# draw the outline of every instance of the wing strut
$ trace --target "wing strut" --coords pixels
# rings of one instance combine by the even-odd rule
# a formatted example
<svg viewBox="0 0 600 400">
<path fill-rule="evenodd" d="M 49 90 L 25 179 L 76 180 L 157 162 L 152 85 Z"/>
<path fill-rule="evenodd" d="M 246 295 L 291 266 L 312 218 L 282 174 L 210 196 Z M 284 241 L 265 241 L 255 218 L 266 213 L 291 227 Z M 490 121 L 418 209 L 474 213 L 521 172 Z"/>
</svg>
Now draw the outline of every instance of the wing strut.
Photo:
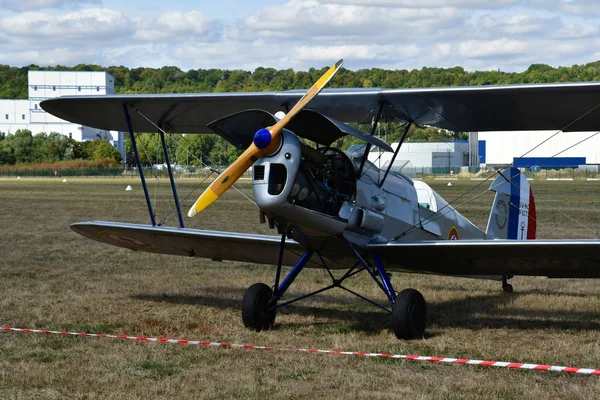
<svg viewBox="0 0 600 400">
<path fill-rule="evenodd" d="M 123 103 L 123 108 L 132 144 L 140 177 L 145 196 L 148 209 L 152 226 L 156 226 L 155 215 L 152 206 L 141 162 L 132 125 L 127 103 Z"/>
<path fill-rule="evenodd" d="M 379 183 L 379 184 L 380 189 L 383 185 L 390 171 L 402 145 L 405 140 L 409 130 L 412 125 L 412 121 L 407 123 L 405 129 L 391 160 L 387 168 L 382 180 Z"/>
<path fill-rule="evenodd" d="M 374 134 L 380 119 L 382 112 L 384 103 L 380 102 L 378 106 L 377 114 L 376 115 L 372 125 L 370 135 L 373 136 Z M 361 162 L 357 175 L 357 176 L 361 176 L 362 172 L 370 151 L 371 147 L 371 143 L 367 143 L 366 146 Z"/>
<path fill-rule="evenodd" d="M 165 139 L 165 134 L 163 129 L 159 129 L 159 133 L 161 138 L 162 145 L 168 172 L 169 176 L 174 199 L 180 228 L 184 228 L 184 224 L 182 216 L 181 209 L 174 179 L 174 177 L 171 166 L 170 161 L 168 150 Z"/>
</svg>

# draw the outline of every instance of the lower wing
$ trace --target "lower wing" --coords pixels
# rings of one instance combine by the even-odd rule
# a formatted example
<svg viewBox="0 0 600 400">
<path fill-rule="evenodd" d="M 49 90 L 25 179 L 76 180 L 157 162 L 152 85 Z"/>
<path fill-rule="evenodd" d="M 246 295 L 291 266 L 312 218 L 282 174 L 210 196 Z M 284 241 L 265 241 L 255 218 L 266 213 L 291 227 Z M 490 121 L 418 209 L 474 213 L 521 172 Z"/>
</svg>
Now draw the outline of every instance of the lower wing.
<svg viewBox="0 0 600 400">
<path fill-rule="evenodd" d="M 388 270 L 402 270 L 415 272 L 467 276 L 519 275 L 534 276 L 545 276 L 553 278 L 600 278 L 600 240 L 529 240 L 525 241 L 505 240 L 463 240 L 455 241 L 393 242 L 367 245 L 366 249 L 377 253 Z"/>
<path fill-rule="evenodd" d="M 252 263 L 277 265 L 281 237 L 273 236 L 216 231 L 189 229 L 100 221 L 73 223 L 71 229 L 88 238 L 105 243 L 134 250 L 163 254 L 207 258 L 217 261 L 228 260 Z M 294 265 L 305 250 L 299 243 L 287 238 L 283 258 L 283 265 Z M 321 264 L 313 263 L 312 267 L 317 267 Z"/>
<path fill-rule="evenodd" d="M 546 276 L 554 278 L 600 278 L 600 240 L 530 240 L 526 241 L 504 240 L 464 240 L 452 241 L 393 242 L 365 245 L 360 253 L 377 253 L 388 271 L 414 272 L 458 276 L 483 277 L 491 278 L 506 275 Z M 176 228 L 112 222 L 94 221 L 72 224 L 71 228 L 76 232 L 93 240 L 129 249 L 154 253 L 206 258 L 219 261 L 228 260 L 260 264 L 277 265 L 281 237 L 275 236 Z M 295 240 L 287 239 L 283 256 L 283 265 L 293 266 L 306 249 Z M 327 254 L 327 259 L 348 265 L 348 254 Z M 310 261 L 306 267 L 321 267 L 319 261 Z"/>
</svg>

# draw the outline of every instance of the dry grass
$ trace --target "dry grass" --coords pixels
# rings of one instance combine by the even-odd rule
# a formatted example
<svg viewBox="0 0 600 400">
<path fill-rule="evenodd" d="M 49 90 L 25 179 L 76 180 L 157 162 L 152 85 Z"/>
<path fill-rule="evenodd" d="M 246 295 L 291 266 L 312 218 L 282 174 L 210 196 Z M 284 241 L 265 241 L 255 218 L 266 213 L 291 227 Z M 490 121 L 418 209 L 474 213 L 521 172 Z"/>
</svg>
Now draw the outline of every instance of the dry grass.
<svg viewBox="0 0 600 400">
<path fill-rule="evenodd" d="M 158 336 L 292 347 L 301 346 L 394 353 L 447 356 L 600 368 L 600 298 L 595 280 L 550 280 L 543 278 L 514 278 L 515 294 L 503 295 L 498 282 L 414 275 L 394 275 L 396 290 L 411 286 L 422 291 L 429 303 L 430 319 L 427 339 L 407 342 L 397 341 L 389 329 L 386 315 L 340 292 L 331 292 L 280 310 L 274 331 L 252 333 L 241 326 L 241 299 L 244 289 L 254 282 L 272 282 L 275 268 L 136 253 L 92 242 L 69 231 L 70 222 L 97 219 L 147 223 L 148 219 L 139 182 L 122 178 L 102 180 L 5 180 L 0 181 L 1 228 L 0 253 L 0 325 L 7 326 Z M 3 398 L 263 398 L 520 398 L 597 398 L 600 388 L 599 378 L 558 374 L 349 357 L 206 348 L 26 334 L 0 333 L 0 393 Z M 532 182 L 538 203 L 539 237 L 594 237 L 590 232 L 555 211 L 560 210 L 600 232 L 598 182 Z M 270 233 L 258 220 L 255 207 L 234 191 L 193 221 L 195 227 Z M 461 211 L 480 226 L 485 226 L 492 197 L 483 196 Z M 301 293 L 327 283 L 322 271 L 305 271 L 290 290 Z M 447 199 L 455 198 L 477 182 L 454 182 L 450 189 L 443 180 L 431 183 Z M 372 283 L 362 276 L 352 284 L 361 292 L 382 299 Z M 182 197 L 198 183 L 191 180 L 179 183 Z M 126 184 L 133 184 L 134 192 L 124 192 Z M 160 211 L 168 211 L 167 202 L 160 202 Z M 194 199 L 184 201 L 186 210 Z M 167 190 L 162 184 L 159 194 Z"/>
</svg>

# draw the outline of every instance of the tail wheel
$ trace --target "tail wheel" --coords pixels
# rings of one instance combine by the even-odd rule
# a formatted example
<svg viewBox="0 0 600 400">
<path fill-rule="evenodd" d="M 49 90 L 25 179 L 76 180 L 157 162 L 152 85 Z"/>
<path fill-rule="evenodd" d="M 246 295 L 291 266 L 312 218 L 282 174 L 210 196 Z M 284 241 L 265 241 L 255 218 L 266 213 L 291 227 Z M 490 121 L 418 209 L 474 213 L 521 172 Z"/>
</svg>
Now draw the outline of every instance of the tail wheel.
<svg viewBox="0 0 600 400">
<path fill-rule="evenodd" d="M 427 309 L 425 300 L 422 294 L 418 291 L 414 289 L 406 289 L 399 293 L 392 307 L 392 327 L 397 338 L 406 340 L 423 338 L 425 330 L 427 317 Z"/>
<path fill-rule="evenodd" d="M 273 327 L 276 314 L 276 309 L 269 310 L 269 301 L 271 300 L 273 293 L 270 287 L 262 283 L 256 283 L 248 288 L 244 295 L 242 303 L 242 319 L 245 326 L 250 329 L 257 331 L 269 330 Z"/>
</svg>

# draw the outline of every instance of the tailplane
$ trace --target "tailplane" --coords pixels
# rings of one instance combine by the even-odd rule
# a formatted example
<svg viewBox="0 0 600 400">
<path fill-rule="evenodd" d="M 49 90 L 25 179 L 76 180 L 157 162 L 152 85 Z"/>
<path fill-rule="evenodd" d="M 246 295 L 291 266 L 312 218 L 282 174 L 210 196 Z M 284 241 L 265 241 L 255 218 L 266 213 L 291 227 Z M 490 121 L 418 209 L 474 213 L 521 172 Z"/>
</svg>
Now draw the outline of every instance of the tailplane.
<svg viewBox="0 0 600 400">
<path fill-rule="evenodd" d="M 501 172 L 491 185 L 490 190 L 496 192 L 493 205 L 489 217 L 486 233 L 490 238 L 522 240 L 532 239 L 536 239 L 536 213 L 534 197 L 528 181 L 525 176 L 517 168 L 511 167 Z"/>
</svg>

